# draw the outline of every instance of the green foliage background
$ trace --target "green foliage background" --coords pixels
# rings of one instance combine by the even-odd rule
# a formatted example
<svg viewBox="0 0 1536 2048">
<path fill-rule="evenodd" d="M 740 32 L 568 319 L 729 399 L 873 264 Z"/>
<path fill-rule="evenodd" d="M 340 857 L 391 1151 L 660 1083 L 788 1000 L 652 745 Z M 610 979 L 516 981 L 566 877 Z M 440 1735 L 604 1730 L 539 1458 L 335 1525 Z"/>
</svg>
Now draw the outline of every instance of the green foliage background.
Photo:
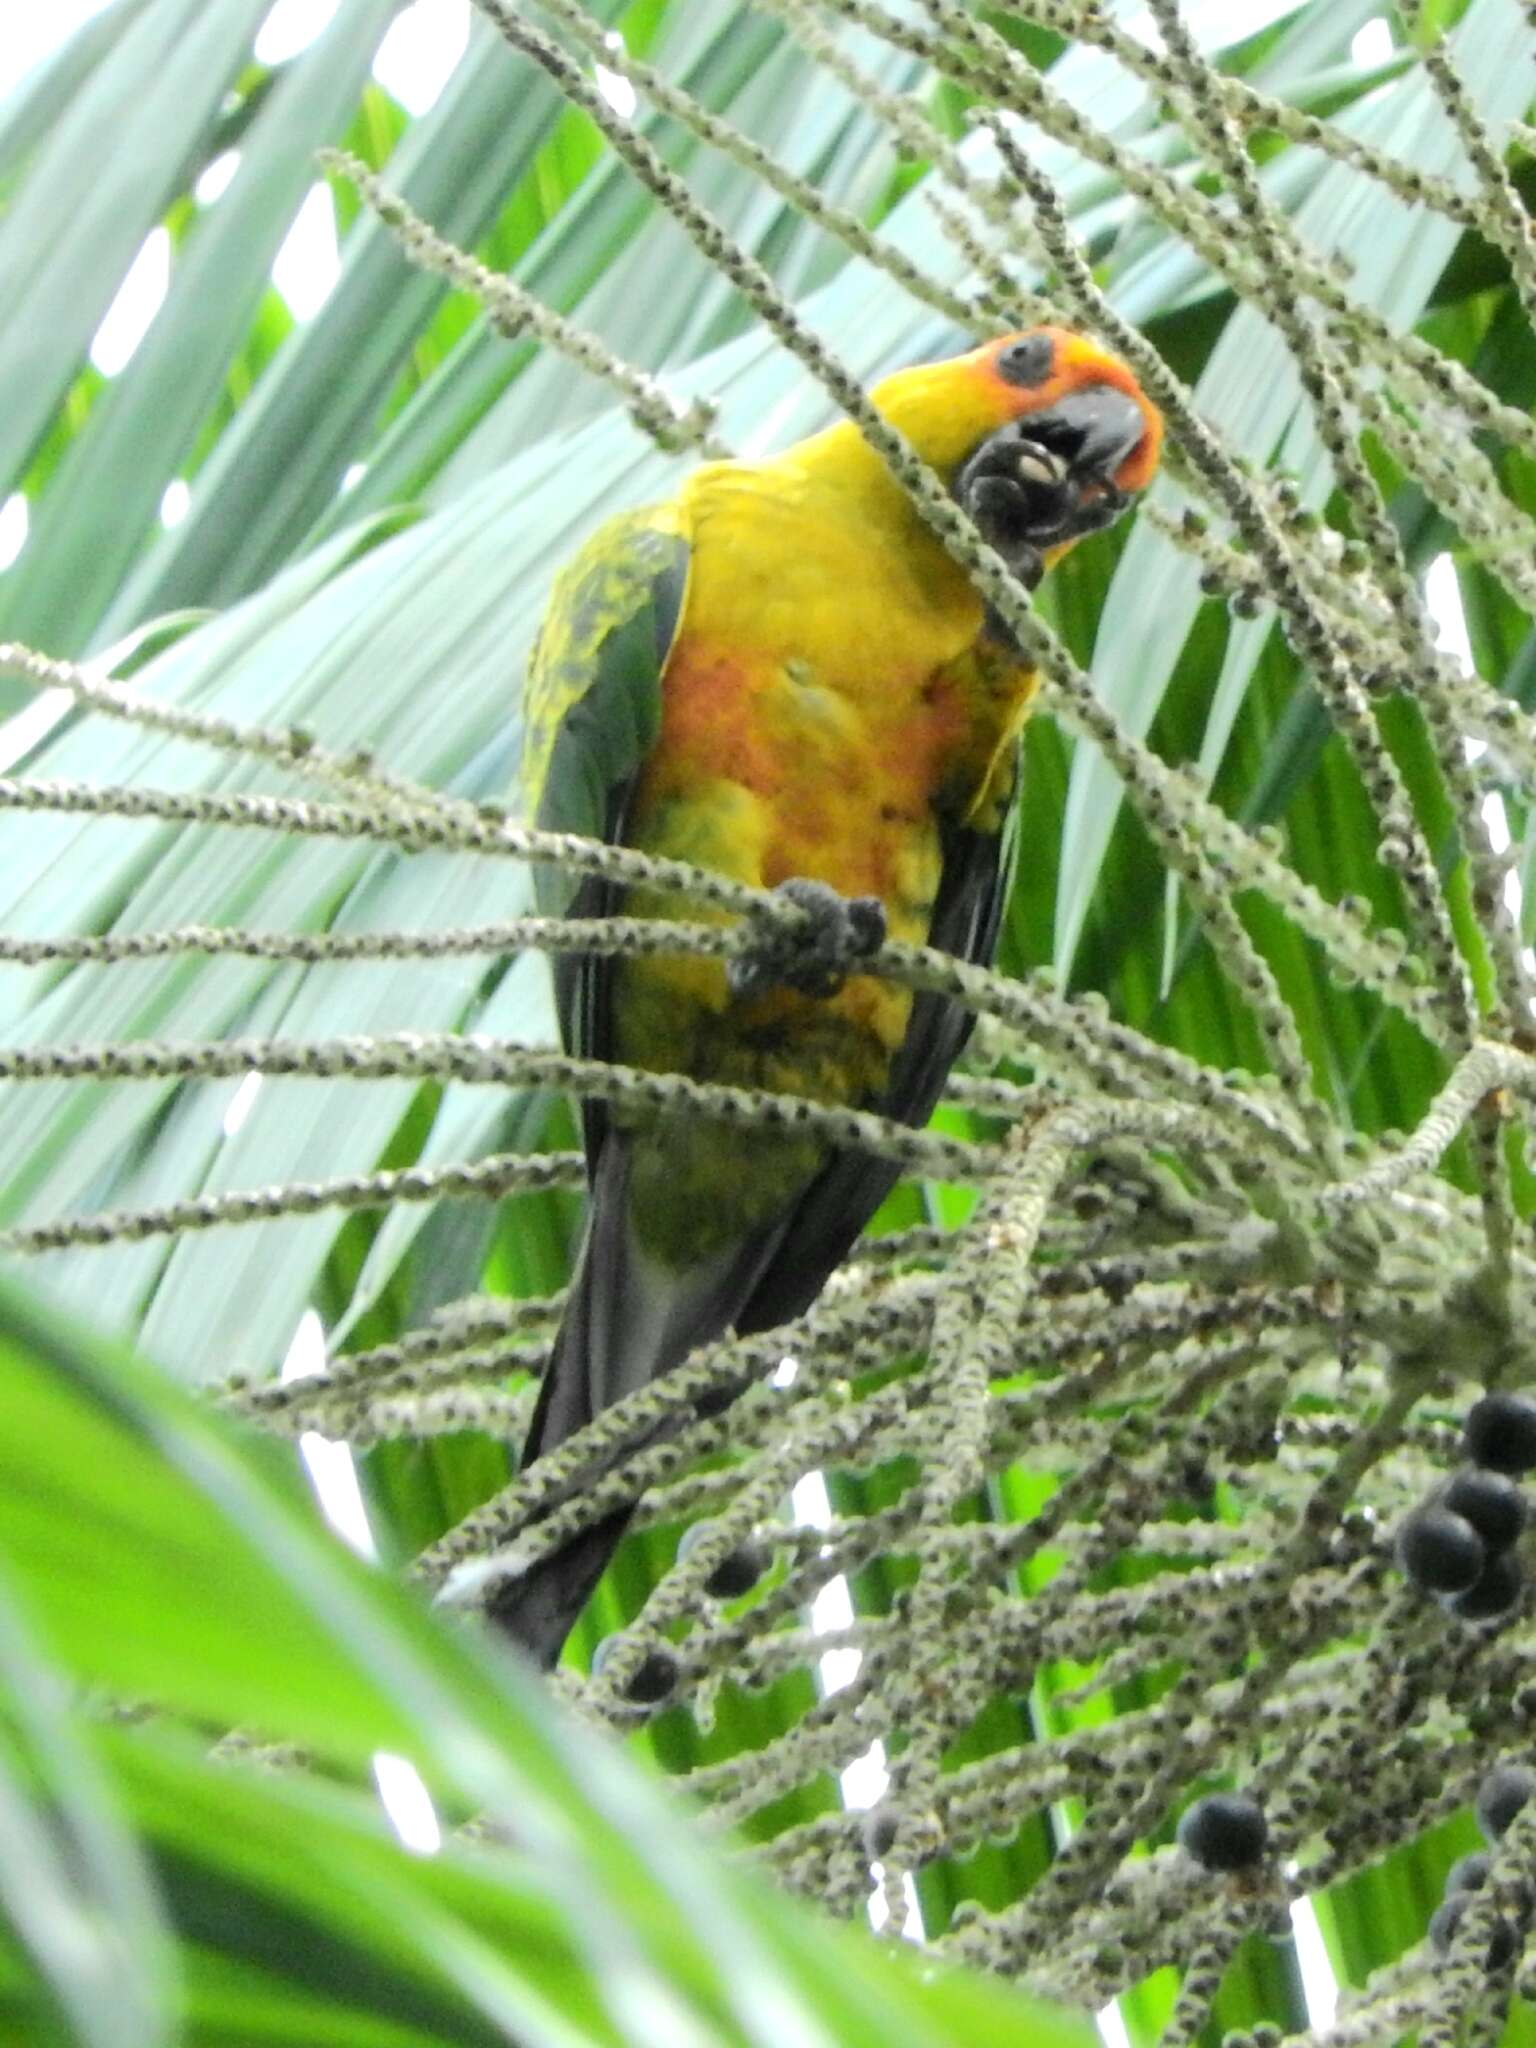
<svg viewBox="0 0 1536 2048">
<path fill-rule="evenodd" d="M 193 1402 L 115 1354 L 122 1338 L 188 1385 L 276 1369 L 312 1304 L 339 1350 L 386 1343 L 464 1294 L 546 1295 L 563 1281 L 578 1210 L 568 1191 L 271 1222 L 48 1254 L 25 1277 L 102 1334 L 98 1339 L 7 1293 L 0 1412 L 0 2002 L 23 2039 L 134 2042 L 986 2042 L 1055 2025 L 998 1994 L 817 1930 L 698 1847 L 653 1791 L 473 1646 L 451 1641 L 322 1537 L 285 1460 L 236 1446 Z M 165 705 L 359 748 L 433 786 L 492 800 L 509 789 L 522 665 L 552 571 L 600 518 L 665 489 L 681 462 L 652 448 L 603 388 L 416 270 L 338 181 L 341 275 L 318 313 L 296 324 L 269 275 L 326 142 L 356 151 L 436 226 L 687 396 L 717 399 L 725 438 L 744 452 L 789 440 L 825 417 L 825 400 L 550 84 L 476 18 L 467 53 L 431 112 L 411 120 L 368 75 L 397 0 L 344 0 L 319 38 L 275 68 L 251 56 L 268 0 L 116 0 L 0 110 L 0 491 L 26 495 L 31 533 L 0 585 L 0 638 L 99 663 Z M 1126 727 L 1204 769 L 1234 816 L 1282 826 L 1294 869 L 1328 898 L 1362 896 L 1386 927 L 1406 922 L 1358 776 L 1271 619 L 1232 617 L 1162 530 L 1144 519 L 1077 550 L 1041 601 Z M 239 1082 L 4 1087 L 6 1224 L 569 1142 L 568 1112 L 541 1092 L 268 1079 L 244 1122 L 224 1126 Z M 0 809 L 0 928 L 19 939 L 205 923 L 322 932 L 443 925 L 530 908 L 526 875 L 508 862 Z M 1216 1068 L 1265 1065 L 1254 1024 L 1102 761 L 1042 718 L 1029 731 L 1027 841 L 1001 964 L 1019 971 L 1052 963 L 1126 1022 Z M 546 963 L 401 960 L 341 967 L 188 955 L 129 967 L 6 967 L 0 995 L 8 1044 L 448 1029 L 551 1041 Z M 933 174 L 762 5 L 604 0 L 591 10 L 699 99 L 953 288 L 967 261 L 927 202 Z M 1036 150 L 1112 303 L 1151 337 L 1234 447 L 1329 512 L 1330 466 L 1283 341 L 1102 169 L 1047 138 Z M 1536 349 L 1505 261 L 1484 238 L 1274 134 L 1261 145 L 1266 188 L 1394 326 L 1414 326 L 1522 411 L 1536 393 Z M 861 378 L 959 346 L 967 337 L 642 103 L 636 121 Z M 1377 0 L 1306 0 L 1221 52 L 1224 68 L 1426 172 L 1451 171 L 1460 148 L 1406 50 L 1364 74 L 1349 53 Z M 1411 1129 L 1445 1076 L 1434 1050 L 1371 993 L 1339 990 L 1312 944 L 1251 896 L 1243 912 L 1297 1019 L 1320 1091 L 1349 1130 Z M 71 709 L 6 773 L 258 794 L 291 786 L 272 764 Z M 361 1480 L 384 1557 L 411 1557 L 509 1476 L 501 1442 L 470 1432 L 372 1449 Z M 1414 569 L 1451 555 L 1479 670 L 1528 708 L 1536 699 L 1536 627 L 1417 485 L 1370 451 Z M 1335 1968 L 1356 1985 L 1419 1938 L 1446 1863 L 1472 1836 L 1455 1820 L 1318 1902 Z M 1119 145 L 1212 182 L 1144 83 L 1019 11 L 981 9 Z M 488 1811 L 516 1842 L 412 1860 L 383 1832 L 365 1782 L 376 1749 L 410 1755 L 451 1821 Z M 1536 87 L 1536 38 L 1510 0 L 1440 8 L 1486 119 L 1524 118 Z M 126 368 L 105 380 L 86 353 L 137 249 L 161 225 L 174 244 L 169 296 Z M 972 154 L 964 94 L 912 57 L 833 19 L 840 45 Z M 1390 710 L 1392 747 L 1466 916 L 1468 891 L 1419 713 L 1404 700 Z M 1220 2023 L 1305 2022 L 1286 1955 L 1253 1942 L 1228 1975 Z M 207 1764 L 196 1738 L 234 1725 L 306 1751 L 321 1768 L 303 1779 Z M 1044 1846 L 1022 1840 L 989 1868 L 923 1880 L 936 1925 L 958 1897 L 1027 1882 Z M 1122 2003 L 1134 2043 L 1156 2039 L 1173 1991 L 1155 1978 Z M 728 1737 L 761 1740 L 806 1704 L 787 1684 Z M 675 1767 L 701 1753 L 664 1722 L 634 1746 Z M 949 1198 L 914 1186 L 892 1200 L 887 1226 L 938 1214 Z M 1536 514 L 1536 468 L 1499 457 L 1509 500 Z M 201 173 L 232 149 L 239 169 L 216 202 L 194 197 Z M 649 1570 L 638 1545 L 607 1596 L 618 1614 Z M 159 508 L 173 479 L 190 484 L 190 512 L 168 529 Z M 1526 847 L 1528 791 L 1502 791 L 1516 848 Z M 1222 45 L 1224 8 L 1186 10 L 1208 48 Z M 100 1707 L 142 1697 L 157 1709 L 141 1726 Z M 28 686 L 0 674 L 0 708 L 22 708 Z"/>
</svg>

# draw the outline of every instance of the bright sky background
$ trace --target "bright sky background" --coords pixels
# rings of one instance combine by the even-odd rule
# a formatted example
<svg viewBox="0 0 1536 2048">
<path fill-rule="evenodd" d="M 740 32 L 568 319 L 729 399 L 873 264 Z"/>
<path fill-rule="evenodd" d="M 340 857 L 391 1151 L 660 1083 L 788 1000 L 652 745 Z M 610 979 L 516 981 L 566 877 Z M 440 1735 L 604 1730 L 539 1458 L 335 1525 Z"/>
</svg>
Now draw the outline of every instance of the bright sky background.
<svg viewBox="0 0 1536 2048">
<path fill-rule="evenodd" d="M 421 115 L 435 102 L 464 51 L 469 31 L 470 0 L 413 0 L 396 19 L 379 47 L 372 75 L 412 114 Z M 317 179 L 273 265 L 273 281 L 297 320 L 312 318 L 334 283 L 338 264 L 333 203 L 327 187 Z M 129 360 L 163 300 L 169 283 L 171 244 L 165 229 L 157 228 L 148 236 L 91 346 L 91 360 L 104 375 L 115 375 Z M 104 5 L 107 0 L 53 0 L 49 7 L 14 13 L 0 32 L 0 98 Z M 255 56 L 274 64 L 296 55 L 320 34 L 335 12 L 339 0 L 276 0 L 255 39 Z M 239 158 L 232 151 L 210 163 L 194 190 L 204 206 L 213 204 L 236 173 Z M 0 569 L 13 559 L 21 544 L 15 529 L 26 507 L 0 507 Z M 173 483 L 162 511 L 172 525 L 187 509 L 186 486 Z"/>
<path fill-rule="evenodd" d="M 435 102 L 465 50 L 472 0 L 411 0 L 382 40 L 372 75 L 412 114 L 421 115 Z M 273 264 L 273 282 L 297 321 L 311 319 L 323 303 L 339 271 L 334 209 L 329 189 L 317 178 Z M 169 287 L 171 243 L 164 228 L 150 233 L 92 343 L 91 361 L 103 375 L 115 375 L 126 365 L 148 328 Z M 105 4 L 107 0 L 51 0 L 51 5 L 24 10 L 14 5 L 0 36 L 0 99 Z M 339 0 L 276 0 L 255 39 L 255 55 L 267 63 L 281 62 L 299 53 L 322 32 L 335 12 Z M 0 505 L 0 571 L 16 558 L 27 536 L 27 506 L 19 497 Z M 233 151 L 211 163 L 194 189 L 203 205 L 212 205 L 238 170 L 238 158 Z M 1379 63 L 1392 47 L 1385 20 L 1370 21 L 1354 39 L 1352 54 L 1360 63 Z M 1224 0 L 1223 27 L 1237 14 L 1263 19 L 1276 11 L 1277 0 Z M 186 484 L 178 479 L 167 490 L 161 513 L 167 527 L 184 517 L 190 502 Z M 626 82 L 600 70 L 599 82 L 624 113 L 632 110 L 633 94 Z M 1192 19 L 1201 14 L 1197 0 L 1191 0 Z"/>
<path fill-rule="evenodd" d="M 391 30 L 374 75 L 415 112 L 418 95 L 426 93 L 428 105 L 463 48 L 469 18 L 469 0 L 416 0 Z M 106 0 L 48 0 L 44 6 L 30 0 L 9 0 L 4 25 L 0 27 L 0 98 L 106 4 Z M 338 0 L 274 0 L 273 9 L 258 35 L 257 54 L 266 61 L 279 61 L 310 42 L 333 15 Z"/>
<path fill-rule="evenodd" d="M 12 87 L 91 16 L 100 11 L 106 0 L 53 0 L 48 8 L 13 5 L 0 33 L 0 98 L 9 93 Z"/>
</svg>

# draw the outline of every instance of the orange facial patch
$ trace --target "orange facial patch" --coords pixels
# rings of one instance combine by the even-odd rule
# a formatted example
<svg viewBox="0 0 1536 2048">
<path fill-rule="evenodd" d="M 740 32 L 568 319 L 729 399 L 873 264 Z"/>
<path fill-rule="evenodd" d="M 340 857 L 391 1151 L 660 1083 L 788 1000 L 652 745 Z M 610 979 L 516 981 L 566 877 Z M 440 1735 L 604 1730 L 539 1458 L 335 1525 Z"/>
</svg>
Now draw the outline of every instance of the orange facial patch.
<svg viewBox="0 0 1536 2048">
<path fill-rule="evenodd" d="M 1029 331 L 1049 336 L 1053 345 L 1053 364 L 1048 376 L 1028 389 L 1009 384 L 996 370 L 997 357 L 1020 336 L 1007 335 L 976 350 L 970 360 L 1002 422 L 1044 411 L 1070 394 L 1096 384 L 1116 388 L 1137 405 L 1146 424 L 1142 439 L 1111 480 L 1122 490 L 1138 491 L 1146 487 L 1157 469 L 1164 428 L 1160 411 L 1147 399 L 1130 367 L 1091 340 L 1063 328 L 1047 327 Z"/>
</svg>

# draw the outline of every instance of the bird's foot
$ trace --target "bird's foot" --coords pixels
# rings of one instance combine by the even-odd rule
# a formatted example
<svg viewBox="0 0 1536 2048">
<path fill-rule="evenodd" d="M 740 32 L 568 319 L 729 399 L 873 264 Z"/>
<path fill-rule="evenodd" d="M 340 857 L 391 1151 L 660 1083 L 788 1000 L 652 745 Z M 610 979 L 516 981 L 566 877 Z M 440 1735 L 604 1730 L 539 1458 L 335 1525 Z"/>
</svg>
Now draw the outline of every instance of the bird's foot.
<svg viewBox="0 0 1536 2048">
<path fill-rule="evenodd" d="M 1079 498 L 1067 459 L 1029 434 L 1028 421 L 1015 421 L 987 437 L 962 467 L 953 485 L 956 500 L 975 522 L 984 537 L 1031 589 L 1043 573 L 1042 549 L 1070 536 Z"/>
<path fill-rule="evenodd" d="M 1063 545 L 1112 523 L 1127 502 L 1126 493 L 1096 475 L 1080 476 L 1071 452 L 1072 438 L 1055 431 L 1054 415 L 1036 421 L 1016 420 L 989 436 L 962 467 L 954 483 L 955 499 L 1020 582 L 1032 591 L 1044 575 L 1046 550 Z M 989 636 L 1019 652 L 1016 638 L 989 602 L 984 629 Z"/>
<path fill-rule="evenodd" d="M 1069 501 L 1066 466 L 1049 451 L 1029 441 L 1015 424 L 990 437 L 964 467 L 955 485 L 956 499 L 1019 581 L 1032 591 L 1044 576 L 1043 548 L 1064 529 Z M 985 605 L 984 634 L 993 641 L 1021 654 L 1017 638 L 990 600 Z"/>
<path fill-rule="evenodd" d="M 876 954 L 887 938 L 884 905 L 875 896 L 846 897 L 823 882 L 796 876 L 779 884 L 774 892 L 808 914 L 806 924 L 788 933 L 760 920 L 743 945 L 727 965 L 728 985 L 733 996 L 753 996 L 778 985 L 818 999 L 835 995 L 855 968 Z"/>
</svg>

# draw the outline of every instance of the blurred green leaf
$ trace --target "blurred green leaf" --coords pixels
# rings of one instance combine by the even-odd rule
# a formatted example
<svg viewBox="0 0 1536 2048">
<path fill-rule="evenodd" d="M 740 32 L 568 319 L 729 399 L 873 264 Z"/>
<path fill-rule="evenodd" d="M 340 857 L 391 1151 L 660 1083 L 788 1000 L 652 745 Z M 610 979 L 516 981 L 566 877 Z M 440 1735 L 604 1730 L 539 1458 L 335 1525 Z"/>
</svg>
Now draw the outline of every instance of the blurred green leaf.
<svg viewBox="0 0 1536 2048">
<path fill-rule="evenodd" d="M 628 2044 L 848 2044 L 848 2048 L 968 2048 L 1022 2024 L 1050 2048 L 1085 2048 L 1083 2028 L 1005 1993 L 825 1928 L 700 1847 L 680 1815 L 618 1755 L 566 1725 L 533 1675 L 433 1623 L 408 1594 L 340 1549 L 270 1447 L 253 1451 L 153 1372 L 42 1312 L 0 1281 L 0 1550 L 60 1673 L 38 1669 L 13 1628 L 0 1625 L 0 1679 L 34 1694 L 68 1680 L 155 1705 L 159 1718 L 143 1729 L 91 1731 L 94 1760 L 59 1795 L 104 1876 L 120 1888 L 137 1866 L 111 1828 L 106 1779 L 147 1842 L 167 1910 L 183 1942 L 262 1975 L 265 1998 L 330 1997 L 361 2042 L 413 2023 L 434 2043 Z M 301 1744 L 344 1779 L 356 1779 L 381 1748 L 414 1761 L 448 1823 L 481 1813 L 512 1847 L 414 1857 L 397 1847 L 359 1794 L 212 1765 L 173 1728 L 177 1721 L 248 1728 L 265 1740 Z M 54 1772 L 83 1734 L 35 1726 L 30 1768 Z M 0 2009 L 37 2012 L 31 1991 L 0 1976 Z M 119 1936 L 154 1926 L 148 1902 L 115 1924 Z M 0 1768 L 0 1804 L 21 1820 L 10 1774 Z M 193 1968 L 188 1997 L 195 2017 L 205 1975 Z M 88 2012 L 89 1979 L 79 1976 L 72 2006 Z M 92 2046 L 112 2037 L 88 2024 L 78 2037 Z"/>
</svg>

